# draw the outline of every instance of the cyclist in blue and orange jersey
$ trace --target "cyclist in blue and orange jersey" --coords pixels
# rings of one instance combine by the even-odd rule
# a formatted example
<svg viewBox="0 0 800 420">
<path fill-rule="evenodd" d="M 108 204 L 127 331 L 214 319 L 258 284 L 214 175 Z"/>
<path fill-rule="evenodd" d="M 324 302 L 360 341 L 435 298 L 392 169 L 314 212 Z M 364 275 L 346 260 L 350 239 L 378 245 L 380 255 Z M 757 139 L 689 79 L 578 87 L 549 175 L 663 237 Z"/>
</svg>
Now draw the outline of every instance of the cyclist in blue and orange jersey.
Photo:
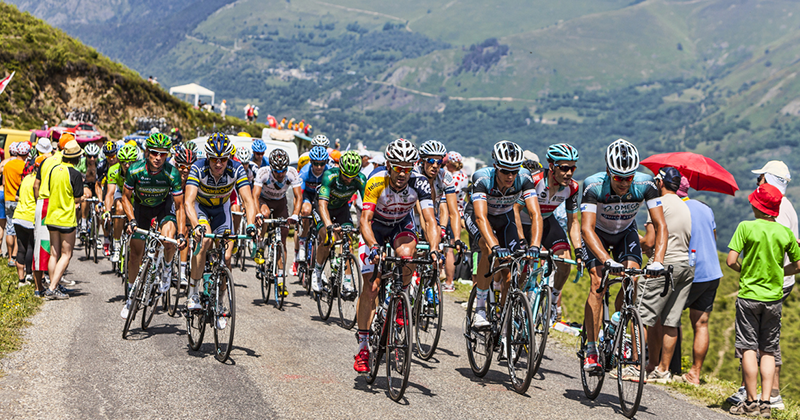
<svg viewBox="0 0 800 420">
<path fill-rule="evenodd" d="M 253 154 L 252 160 L 259 168 L 269 166 L 268 160 L 265 156 L 266 151 L 267 147 L 263 140 L 259 139 L 254 139 L 251 145 L 251 147 Z"/>
<path fill-rule="evenodd" d="M 648 276 L 657 276 L 662 274 L 668 234 L 659 192 L 650 176 L 637 171 L 639 164 L 639 154 L 635 146 L 624 139 L 618 139 L 609 145 L 605 153 L 606 171 L 594 174 L 584 181 L 581 208 L 581 228 L 583 244 L 583 259 L 590 272 L 591 286 L 585 307 L 584 324 L 588 340 L 585 351 L 584 370 L 591 371 L 598 368 L 598 358 L 595 340 L 601 327 L 603 290 L 598 291 L 601 284 L 604 268 L 612 273 L 622 273 L 625 268 L 640 268 L 642 261 L 640 240 L 635 221 L 635 217 L 643 203 L 647 207 L 656 231 L 655 255 L 646 268 Z M 623 295 L 619 294 L 616 300 L 616 310 L 620 309 Z M 613 249 L 613 256 L 608 252 L 609 248 Z"/>
<path fill-rule="evenodd" d="M 317 189 L 321 185 L 324 172 L 331 167 L 329 163 L 330 158 L 326 149 L 321 146 L 314 146 L 309 153 L 311 163 L 303 168 L 299 173 L 302 184 L 303 195 L 303 199 L 300 216 L 310 216 L 316 207 L 317 201 Z M 306 241 L 309 229 L 309 219 L 304 219 L 302 223 L 302 231 L 303 237 L 299 237 L 295 247 L 297 254 L 295 260 L 304 260 L 306 257 Z"/>
<path fill-rule="evenodd" d="M 226 134 L 214 133 L 208 139 L 205 145 L 205 158 L 197 160 L 191 168 L 186 185 L 186 214 L 192 225 L 197 240 L 202 241 L 201 250 L 193 258 L 187 305 L 187 309 L 200 309 L 198 281 L 202 276 L 205 266 L 205 256 L 214 244 L 212 240 L 202 236 L 207 231 L 219 234 L 233 231 L 230 197 L 233 191 L 237 191 L 245 206 L 247 222 L 246 234 L 254 237 L 256 233 L 254 221 L 257 211 L 254 204 L 250 185 L 245 171 L 241 164 L 231 159 L 232 145 Z M 225 262 L 230 265 L 232 246 L 226 249 Z"/>
</svg>

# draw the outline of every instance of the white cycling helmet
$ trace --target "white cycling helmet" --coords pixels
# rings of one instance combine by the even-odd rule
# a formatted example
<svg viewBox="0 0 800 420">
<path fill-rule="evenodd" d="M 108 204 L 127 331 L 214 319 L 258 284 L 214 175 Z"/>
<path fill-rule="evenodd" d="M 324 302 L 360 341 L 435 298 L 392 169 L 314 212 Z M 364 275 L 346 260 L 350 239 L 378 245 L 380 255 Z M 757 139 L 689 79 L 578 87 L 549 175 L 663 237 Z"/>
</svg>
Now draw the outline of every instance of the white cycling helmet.
<svg viewBox="0 0 800 420">
<path fill-rule="evenodd" d="M 401 138 L 393 141 L 386 147 L 385 156 L 386 161 L 393 164 L 402 163 L 416 163 L 419 159 L 419 153 L 413 144 L 407 140 Z"/>
<path fill-rule="evenodd" d="M 239 147 L 238 147 L 236 151 L 236 156 L 239 161 L 244 164 L 245 164 L 251 160 L 253 156 L 253 153 L 249 147 L 243 145 Z"/>
<path fill-rule="evenodd" d="M 330 141 L 325 135 L 319 134 L 313 138 L 311 142 L 312 146 L 319 146 L 328 147 L 330 143 Z"/>
<path fill-rule="evenodd" d="M 494 145 L 492 155 L 495 165 L 508 169 L 519 169 L 523 161 L 523 151 L 521 147 L 515 143 L 508 141 L 500 141 Z"/>
<path fill-rule="evenodd" d="M 159 128 L 155 127 L 152 127 L 150 131 L 150 134 L 155 134 L 160 132 Z"/>
<path fill-rule="evenodd" d="M 610 144 L 607 149 L 605 158 L 608 170 L 614 175 L 627 176 L 634 174 L 639 166 L 640 160 L 637 148 L 631 143 L 623 139 L 618 139 Z"/>
<path fill-rule="evenodd" d="M 419 148 L 419 153 L 421 157 L 434 156 L 446 156 L 447 152 L 446 147 L 440 142 L 436 140 L 428 140 L 422 144 Z"/>
</svg>

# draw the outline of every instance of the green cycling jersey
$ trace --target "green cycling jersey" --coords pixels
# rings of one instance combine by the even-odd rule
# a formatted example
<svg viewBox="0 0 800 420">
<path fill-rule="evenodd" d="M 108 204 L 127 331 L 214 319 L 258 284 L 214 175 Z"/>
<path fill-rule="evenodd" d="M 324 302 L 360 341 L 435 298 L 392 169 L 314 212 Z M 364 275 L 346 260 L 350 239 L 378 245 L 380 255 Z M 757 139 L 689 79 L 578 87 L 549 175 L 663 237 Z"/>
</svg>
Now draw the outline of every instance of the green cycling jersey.
<svg viewBox="0 0 800 420">
<path fill-rule="evenodd" d="M 174 196 L 183 194 L 181 178 L 180 174 L 177 168 L 167 163 L 155 174 L 150 173 L 144 160 L 140 160 L 132 164 L 125 177 L 125 188 L 132 191 L 136 202 L 149 207 L 157 206 L 163 203 L 167 199 L 170 194 Z"/>
<path fill-rule="evenodd" d="M 112 184 L 117 185 L 117 189 L 122 188 L 125 180 L 125 173 L 124 173 L 120 163 L 116 163 L 109 168 L 107 173 L 106 180 L 107 185 Z"/>
<path fill-rule="evenodd" d="M 340 168 L 332 168 L 325 171 L 322 176 L 322 180 L 318 194 L 318 199 L 328 201 L 328 208 L 337 209 L 347 204 L 354 194 L 358 192 L 363 199 L 367 179 L 364 174 L 360 173 L 348 184 L 341 182 Z"/>
</svg>

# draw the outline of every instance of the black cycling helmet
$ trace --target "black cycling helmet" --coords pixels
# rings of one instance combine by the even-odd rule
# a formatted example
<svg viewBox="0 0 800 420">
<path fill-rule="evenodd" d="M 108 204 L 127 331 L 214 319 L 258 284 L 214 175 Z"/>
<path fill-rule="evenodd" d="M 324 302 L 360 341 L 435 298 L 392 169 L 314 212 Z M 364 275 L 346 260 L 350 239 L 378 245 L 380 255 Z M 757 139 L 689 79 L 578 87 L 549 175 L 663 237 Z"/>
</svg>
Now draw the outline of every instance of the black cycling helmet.
<svg viewBox="0 0 800 420">
<path fill-rule="evenodd" d="M 278 149 L 276 148 L 270 153 L 269 158 L 269 163 L 273 170 L 281 171 L 287 168 L 289 164 L 289 158 L 287 153 L 282 149 Z"/>
</svg>

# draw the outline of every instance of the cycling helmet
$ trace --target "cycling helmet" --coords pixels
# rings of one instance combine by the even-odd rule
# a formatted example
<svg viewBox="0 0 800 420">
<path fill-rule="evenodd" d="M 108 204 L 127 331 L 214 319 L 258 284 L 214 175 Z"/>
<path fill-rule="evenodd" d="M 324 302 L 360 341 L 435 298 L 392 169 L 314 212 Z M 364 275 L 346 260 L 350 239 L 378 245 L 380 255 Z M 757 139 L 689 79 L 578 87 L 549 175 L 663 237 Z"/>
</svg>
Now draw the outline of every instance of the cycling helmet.
<svg viewBox="0 0 800 420">
<path fill-rule="evenodd" d="M 138 160 L 138 148 L 133 145 L 127 144 L 121 148 L 118 153 L 118 158 L 120 162 L 132 162 Z"/>
<path fill-rule="evenodd" d="M 339 151 L 334 149 L 335 150 L 330 151 L 329 154 L 330 157 L 333 161 L 338 163 L 339 162 L 342 155 L 343 154 Z"/>
<path fill-rule="evenodd" d="M 242 146 L 237 149 L 236 157 L 239 159 L 240 162 L 245 163 L 249 162 L 252 158 L 253 156 L 252 151 L 248 148 L 244 146 Z"/>
<path fill-rule="evenodd" d="M 520 146 L 515 143 L 508 141 L 500 141 L 493 146 L 492 157 L 496 165 L 504 168 L 513 169 L 519 168 L 523 161 L 523 151 Z"/>
<path fill-rule="evenodd" d="M 105 156 L 115 155 L 118 151 L 118 147 L 116 143 L 112 141 L 108 141 L 104 146 L 103 148 L 103 152 Z"/>
<path fill-rule="evenodd" d="M 93 156 L 97 157 L 100 153 L 101 152 L 100 147 L 93 143 L 90 143 L 85 146 L 84 151 L 87 156 Z"/>
<path fill-rule="evenodd" d="M 311 161 L 323 161 L 327 162 L 329 160 L 329 156 L 327 151 L 325 147 L 321 146 L 314 146 L 309 153 L 309 157 Z"/>
<path fill-rule="evenodd" d="M 393 164 L 400 163 L 414 163 L 419 160 L 419 153 L 413 144 L 407 140 L 401 138 L 393 141 L 386 147 L 385 156 L 386 161 Z"/>
<path fill-rule="evenodd" d="M 232 147 L 231 152 L 231 157 L 235 157 L 236 156 L 236 152 L 237 148 L 236 148 L 235 144 L 231 144 Z"/>
<path fill-rule="evenodd" d="M 263 140 L 259 139 L 255 139 L 252 143 L 251 147 L 254 154 L 255 153 L 265 153 L 267 148 L 266 145 Z"/>
<path fill-rule="evenodd" d="M 463 161 L 463 157 L 460 153 L 453 151 L 449 151 L 446 157 L 446 161 L 449 162 L 454 162 L 458 163 Z"/>
<path fill-rule="evenodd" d="M 192 141 L 189 141 L 185 143 L 184 142 L 183 147 L 191 150 L 197 152 L 197 145 L 196 143 Z"/>
<path fill-rule="evenodd" d="M 440 142 L 436 140 L 428 140 L 422 144 L 419 148 L 419 153 L 421 157 L 434 156 L 446 156 L 447 152 L 446 147 Z"/>
<path fill-rule="evenodd" d="M 233 149 L 233 147 L 227 135 L 223 133 L 218 132 L 213 134 L 208 138 L 204 148 L 206 157 L 207 158 L 226 158 L 230 156 Z"/>
<path fill-rule="evenodd" d="M 146 140 L 145 145 L 147 149 L 171 149 L 172 141 L 170 137 L 164 134 L 160 133 L 154 133 L 149 136 Z"/>
<path fill-rule="evenodd" d="M 298 170 L 302 169 L 302 168 L 310 162 L 310 158 L 309 158 L 308 154 L 305 154 L 299 157 L 297 165 L 298 165 Z"/>
<path fill-rule="evenodd" d="M 269 158 L 269 163 L 271 168 L 278 171 L 281 171 L 288 167 L 289 163 L 289 157 L 286 151 L 282 149 L 276 148 L 270 153 Z"/>
<path fill-rule="evenodd" d="M 615 175 L 625 176 L 632 175 L 639 168 L 639 156 L 638 151 L 633 144 L 623 139 L 618 139 L 610 144 L 607 149 L 605 158 L 608 170 Z"/>
<path fill-rule="evenodd" d="M 579 158 L 579 154 L 577 149 L 570 145 L 566 143 L 560 143 L 556 144 L 550 145 L 547 151 L 547 157 L 548 161 L 554 162 L 563 161 L 577 161 Z"/>
<path fill-rule="evenodd" d="M 343 154 L 340 159 L 340 169 L 341 173 L 347 177 L 352 178 L 356 177 L 360 172 L 362 165 L 362 160 L 358 153 L 352 150 Z"/>
<path fill-rule="evenodd" d="M 330 141 L 325 135 L 319 134 L 313 138 L 311 142 L 312 146 L 319 146 L 328 147 L 330 143 Z"/>
<path fill-rule="evenodd" d="M 197 160 L 197 156 L 194 150 L 186 148 L 181 147 L 176 150 L 175 155 L 175 163 L 179 165 L 188 165 L 192 164 Z"/>
<path fill-rule="evenodd" d="M 153 134 L 160 133 L 160 132 L 159 128 L 155 127 L 153 127 L 150 129 L 150 133 L 151 135 Z"/>
</svg>

